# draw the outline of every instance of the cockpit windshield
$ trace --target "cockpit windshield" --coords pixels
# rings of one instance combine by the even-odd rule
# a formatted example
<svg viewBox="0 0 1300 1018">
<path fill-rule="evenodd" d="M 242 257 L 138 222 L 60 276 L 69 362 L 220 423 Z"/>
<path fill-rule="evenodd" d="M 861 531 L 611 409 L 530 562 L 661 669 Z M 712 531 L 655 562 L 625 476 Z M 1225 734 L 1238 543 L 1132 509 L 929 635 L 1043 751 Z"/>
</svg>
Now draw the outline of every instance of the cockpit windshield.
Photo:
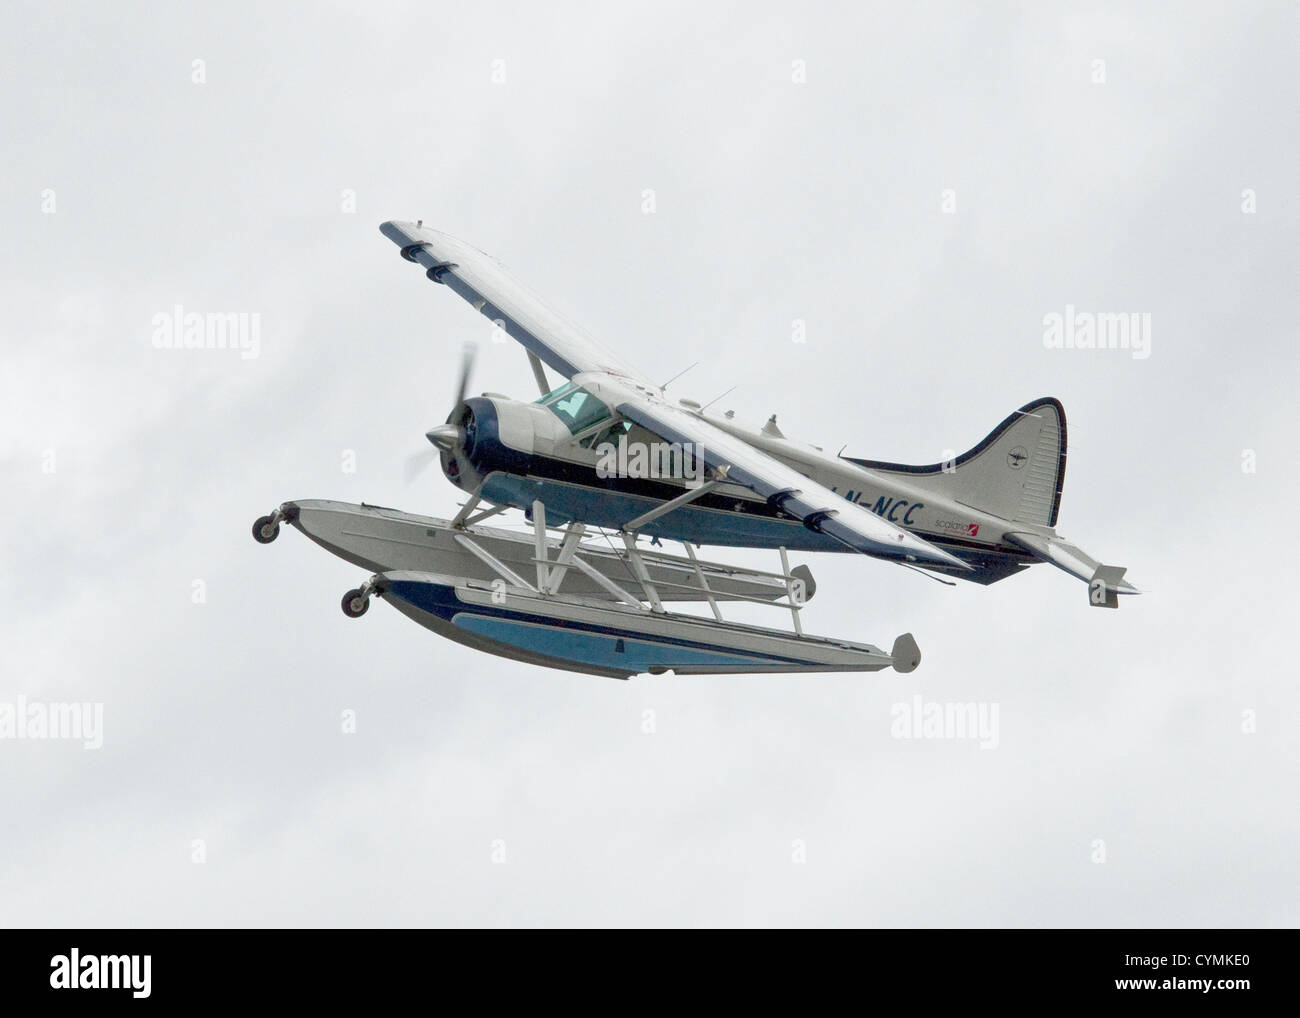
<svg viewBox="0 0 1300 1018">
<path fill-rule="evenodd" d="M 612 416 L 610 410 L 593 395 L 575 383 L 570 382 L 541 398 L 538 402 L 546 407 L 559 418 L 573 434 L 577 434 Z"/>
</svg>

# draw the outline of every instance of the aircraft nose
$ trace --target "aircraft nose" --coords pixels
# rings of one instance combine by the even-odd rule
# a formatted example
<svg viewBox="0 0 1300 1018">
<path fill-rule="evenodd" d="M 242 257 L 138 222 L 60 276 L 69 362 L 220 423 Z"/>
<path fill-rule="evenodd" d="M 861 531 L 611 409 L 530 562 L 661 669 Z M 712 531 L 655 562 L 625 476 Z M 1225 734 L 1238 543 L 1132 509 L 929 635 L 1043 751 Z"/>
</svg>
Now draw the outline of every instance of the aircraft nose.
<svg viewBox="0 0 1300 1018">
<path fill-rule="evenodd" d="M 451 451 L 464 442 L 464 435 L 461 429 L 455 425 L 446 424 L 435 427 L 426 432 L 426 438 L 433 445 L 445 451 Z"/>
</svg>

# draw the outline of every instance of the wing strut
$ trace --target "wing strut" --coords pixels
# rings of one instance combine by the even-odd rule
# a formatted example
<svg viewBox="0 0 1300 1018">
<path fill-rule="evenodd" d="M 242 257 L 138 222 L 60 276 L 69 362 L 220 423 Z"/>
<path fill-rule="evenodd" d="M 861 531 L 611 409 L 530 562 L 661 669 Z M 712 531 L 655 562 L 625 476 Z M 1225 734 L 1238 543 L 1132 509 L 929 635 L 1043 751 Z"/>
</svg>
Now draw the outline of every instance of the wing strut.
<svg viewBox="0 0 1300 1018">
<path fill-rule="evenodd" d="M 547 396 L 551 390 L 546 379 L 542 363 L 536 354 L 531 351 L 527 351 L 528 358 L 541 396 Z"/>
<path fill-rule="evenodd" d="M 715 479 L 689 490 L 673 499 L 663 503 L 630 521 L 622 528 L 625 532 L 634 533 L 654 520 L 692 502 L 716 488 L 721 482 Z"/>
</svg>

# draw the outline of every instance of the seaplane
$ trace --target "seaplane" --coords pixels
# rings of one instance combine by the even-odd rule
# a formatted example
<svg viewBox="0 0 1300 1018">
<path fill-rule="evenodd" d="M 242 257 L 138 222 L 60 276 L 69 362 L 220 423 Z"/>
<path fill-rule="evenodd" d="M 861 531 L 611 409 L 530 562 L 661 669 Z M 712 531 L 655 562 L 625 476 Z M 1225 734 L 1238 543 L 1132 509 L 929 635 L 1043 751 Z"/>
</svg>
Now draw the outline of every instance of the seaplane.
<svg viewBox="0 0 1300 1018">
<path fill-rule="evenodd" d="M 438 634 L 487 653 L 554 668 L 624 678 L 645 672 L 687 674 L 915 669 L 921 656 L 911 633 L 897 637 L 891 649 L 805 633 L 799 616 L 817 587 L 807 565 L 789 566 L 790 552 L 848 552 L 890 561 L 942 580 L 993 584 L 1044 561 L 1087 583 L 1090 605 L 1115 609 L 1121 595 L 1139 594 L 1121 567 L 1102 564 L 1056 533 L 1066 464 L 1066 415 L 1059 400 L 1041 397 L 1017 409 L 968 452 L 937 464 L 912 465 L 827 454 L 820 447 L 786 438 L 773 416 L 759 429 L 673 393 L 576 326 L 516 279 L 501 263 L 470 245 L 418 222 L 388 221 L 379 229 L 432 282 L 449 289 L 523 347 L 540 393 L 534 400 L 467 392 L 472 358 L 465 356 L 451 413 L 425 434 L 429 447 L 408 461 L 408 476 L 438 461 L 444 474 L 467 498 L 451 520 L 326 500 L 290 500 L 253 524 L 254 539 L 270 544 L 286 522 L 332 553 L 373 574 L 342 597 L 343 613 L 359 618 L 375 595 Z M 696 551 L 705 546 L 772 549 L 779 553 L 781 570 L 768 572 L 702 560 Z M 790 611 L 790 631 L 726 621 L 719 605 L 728 602 L 765 604 Z M 483 525 L 485 520 L 511 510 L 522 510 L 531 534 Z M 675 601 L 708 605 L 709 615 L 668 611 Z M 664 540 L 682 543 L 681 556 L 662 551 Z M 552 385 L 547 368 L 564 380 Z"/>
</svg>

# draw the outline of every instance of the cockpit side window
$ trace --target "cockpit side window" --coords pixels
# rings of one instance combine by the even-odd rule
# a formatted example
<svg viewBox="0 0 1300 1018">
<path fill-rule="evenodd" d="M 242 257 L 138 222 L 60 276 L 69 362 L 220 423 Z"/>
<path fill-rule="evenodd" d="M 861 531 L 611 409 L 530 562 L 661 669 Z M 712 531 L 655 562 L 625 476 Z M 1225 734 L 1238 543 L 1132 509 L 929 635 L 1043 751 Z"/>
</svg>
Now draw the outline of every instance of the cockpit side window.
<svg viewBox="0 0 1300 1018">
<path fill-rule="evenodd" d="M 545 394 L 535 401 L 538 404 L 545 405 L 570 393 L 577 388 L 576 383 L 570 382 L 566 382 L 565 384 Z"/>
<path fill-rule="evenodd" d="M 601 429 L 579 442 L 584 448 L 595 449 L 603 443 L 608 443 L 616 445 L 620 437 L 627 434 L 632 426 L 631 422 L 619 420 L 605 428 Z"/>
<path fill-rule="evenodd" d="M 538 401 L 545 406 L 563 422 L 572 434 L 576 434 L 613 415 L 608 408 L 589 392 L 574 383 L 568 383 Z"/>
</svg>

